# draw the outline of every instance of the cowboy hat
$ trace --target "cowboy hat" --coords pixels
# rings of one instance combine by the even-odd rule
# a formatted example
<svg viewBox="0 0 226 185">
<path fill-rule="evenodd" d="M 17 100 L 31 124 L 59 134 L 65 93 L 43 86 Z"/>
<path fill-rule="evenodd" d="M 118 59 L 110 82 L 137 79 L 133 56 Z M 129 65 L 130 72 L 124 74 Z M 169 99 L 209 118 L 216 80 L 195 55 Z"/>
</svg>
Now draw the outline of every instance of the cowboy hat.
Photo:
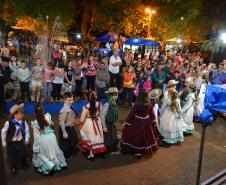
<svg viewBox="0 0 226 185">
<path fill-rule="evenodd" d="M 13 115 L 17 110 L 22 108 L 23 110 L 24 105 L 22 102 L 21 104 L 17 104 L 11 107 L 10 110 L 10 114 Z"/>
<path fill-rule="evenodd" d="M 178 81 L 173 80 L 169 80 L 167 86 L 168 87 L 173 86 L 179 83 Z"/>
<path fill-rule="evenodd" d="M 116 88 L 118 87 L 110 87 L 107 92 L 106 90 L 105 93 L 119 93 L 118 89 Z"/>
<path fill-rule="evenodd" d="M 149 99 L 157 99 L 161 96 L 162 92 L 162 90 L 160 89 L 154 89 L 150 92 L 149 97 Z"/>
<path fill-rule="evenodd" d="M 186 84 L 184 85 L 192 85 L 193 83 L 193 78 L 192 77 L 188 77 L 186 78 L 184 83 Z"/>
</svg>

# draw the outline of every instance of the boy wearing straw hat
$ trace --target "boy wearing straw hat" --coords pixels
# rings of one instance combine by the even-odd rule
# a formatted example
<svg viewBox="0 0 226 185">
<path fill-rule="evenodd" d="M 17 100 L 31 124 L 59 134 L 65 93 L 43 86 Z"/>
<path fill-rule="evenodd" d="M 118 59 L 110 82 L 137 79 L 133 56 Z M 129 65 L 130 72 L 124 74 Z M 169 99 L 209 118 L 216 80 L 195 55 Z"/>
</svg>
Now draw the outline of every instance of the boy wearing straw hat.
<svg viewBox="0 0 226 185">
<path fill-rule="evenodd" d="M 5 122 L 5 124 L 1 131 L 2 143 L 3 147 L 7 147 L 7 157 L 12 176 L 17 175 L 16 168 L 18 157 L 21 162 L 23 170 L 27 170 L 27 157 L 26 146 L 29 142 L 30 137 L 28 124 L 23 119 L 23 108 L 24 104 L 19 104 L 21 105 L 14 105 L 10 110 L 10 117 L 9 121 Z"/>
<path fill-rule="evenodd" d="M 104 142 L 107 149 L 109 153 L 111 152 L 115 152 L 118 150 L 117 147 L 118 141 L 117 132 L 118 116 L 118 112 L 116 104 L 117 98 L 118 100 L 118 95 L 119 91 L 118 91 L 117 87 L 110 87 L 107 92 L 105 93 L 109 95 L 109 99 L 108 101 L 103 107 L 102 112 L 103 110 L 102 123 L 106 129 L 104 129 Z"/>
</svg>

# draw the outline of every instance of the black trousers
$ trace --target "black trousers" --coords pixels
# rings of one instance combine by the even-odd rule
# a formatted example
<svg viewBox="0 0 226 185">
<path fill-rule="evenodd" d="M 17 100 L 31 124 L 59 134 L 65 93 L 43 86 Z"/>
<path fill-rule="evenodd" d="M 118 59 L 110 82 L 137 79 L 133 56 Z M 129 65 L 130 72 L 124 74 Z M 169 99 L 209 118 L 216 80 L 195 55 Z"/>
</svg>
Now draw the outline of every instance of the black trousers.
<svg viewBox="0 0 226 185">
<path fill-rule="evenodd" d="M 21 142 L 15 142 L 17 143 L 12 142 L 8 143 L 7 146 L 7 160 L 9 164 L 10 169 L 16 168 L 16 165 L 18 161 L 19 160 L 23 166 L 27 165 L 27 156 L 28 158 L 26 148 L 24 141 L 19 141 Z"/>
<path fill-rule="evenodd" d="M 30 95 L 29 82 L 20 82 L 20 89 L 21 95 L 21 99 L 24 100 L 26 96 L 27 96 L 27 97 L 30 101 Z"/>
<path fill-rule="evenodd" d="M 95 82 L 96 76 L 86 76 L 87 78 L 87 89 L 89 92 L 90 88 L 92 91 L 95 91 Z"/>
<path fill-rule="evenodd" d="M 3 114 L 7 113 L 6 112 L 6 108 L 7 110 L 6 105 L 6 104 L 4 96 L 4 84 L 0 84 L 0 115 Z"/>
<path fill-rule="evenodd" d="M 53 83 L 52 86 L 53 84 L 52 94 L 53 100 L 60 100 L 61 94 L 61 92 L 62 84 L 57 84 Z"/>
<path fill-rule="evenodd" d="M 107 87 L 99 88 L 101 87 L 96 87 L 97 93 L 97 100 L 99 101 L 107 97 L 105 92 L 109 89 Z"/>
<path fill-rule="evenodd" d="M 76 86 L 75 92 L 75 96 L 78 97 L 82 98 L 82 92 L 83 78 L 80 79 L 82 80 L 75 80 Z"/>
<path fill-rule="evenodd" d="M 110 87 L 116 87 L 120 90 L 122 86 L 122 78 L 120 73 L 114 74 L 110 72 Z"/>
<path fill-rule="evenodd" d="M 106 121 L 106 126 L 108 130 L 108 132 L 104 134 L 104 142 L 105 146 L 109 149 L 111 147 L 116 147 L 118 143 L 117 131 L 116 127 L 114 123 L 110 123 Z"/>
<path fill-rule="evenodd" d="M 78 139 L 77 134 L 74 128 L 75 127 L 65 127 L 65 129 L 68 135 L 68 138 L 66 139 L 63 138 L 63 133 L 61 128 L 59 128 L 59 138 L 60 148 L 61 148 L 63 152 L 65 157 L 68 158 L 76 152 L 76 148 L 78 143 Z"/>
</svg>

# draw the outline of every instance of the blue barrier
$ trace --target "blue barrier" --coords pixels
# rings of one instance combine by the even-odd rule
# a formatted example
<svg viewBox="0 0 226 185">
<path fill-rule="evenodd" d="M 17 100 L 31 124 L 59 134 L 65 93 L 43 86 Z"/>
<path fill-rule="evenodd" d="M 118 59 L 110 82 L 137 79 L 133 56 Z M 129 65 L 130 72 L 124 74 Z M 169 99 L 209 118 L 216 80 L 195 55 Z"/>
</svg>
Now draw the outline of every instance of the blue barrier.
<svg viewBox="0 0 226 185">
<path fill-rule="evenodd" d="M 60 102 L 61 103 L 42 103 L 43 106 L 45 111 L 51 114 L 51 115 L 55 115 L 59 114 L 60 109 L 62 108 L 64 103 Z M 74 102 L 72 106 L 73 109 L 76 114 L 79 114 L 82 110 L 83 106 L 87 104 L 89 102 L 86 100 L 82 100 L 84 101 L 77 103 L 79 102 Z M 28 115 L 33 115 L 35 114 L 34 110 L 35 106 L 35 103 L 25 103 L 24 106 L 24 113 Z M 7 109 L 8 113 L 9 111 L 12 106 L 16 104 L 15 102 L 7 102 Z M 107 99 L 105 99 L 101 101 L 103 105 L 104 104 L 107 102 Z"/>
</svg>

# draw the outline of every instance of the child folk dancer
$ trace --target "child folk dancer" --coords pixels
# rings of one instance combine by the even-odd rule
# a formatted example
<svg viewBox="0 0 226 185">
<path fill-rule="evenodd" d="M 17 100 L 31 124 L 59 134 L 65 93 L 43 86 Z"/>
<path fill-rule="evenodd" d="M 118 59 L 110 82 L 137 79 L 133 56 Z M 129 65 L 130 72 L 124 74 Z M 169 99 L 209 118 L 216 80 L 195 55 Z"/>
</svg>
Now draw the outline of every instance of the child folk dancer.
<svg viewBox="0 0 226 185">
<path fill-rule="evenodd" d="M 69 92 L 68 92 L 64 94 L 64 105 L 59 114 L 59 122 L 60 126 L 59 131 L 59 135 L 60 147 L 64 153 L 64 155 L 67 159 L 68 158 L 72 155 L 75 155 L 76 153 L 76 146 L 78 143 L 78 138 L 76 132 L 74 128 L 75 116 L 75 114 L 71 107 L 73 102 L 73 94 Z"/>
<path fill-rule="evenodd" d="M 162 94 L 162 90 L 160 89 L 153 89 L 149 95 L 149 99 L 150 99 L 152 104 L 155 116 L 158 126 L 159 125 L 160 109 L 158 104 L 157 101 L 161 95 Z"/>
<path fill-rule="evenodd" d="M 61 171 L 61 169 L 66 167 L 67 165 L 65 158 L 62 151 L 60 149 L 58 145 L 56 137 L 54 133 L 54 130 L 50 127 L 54 124 L 53 123 L 51 119 L 51 115 L 48 113 L 44 114 L 44 110 L 42 106 L 41 105 L 37 105 L 35 109 L 36 116 L 36 120 L 31 122 L 31 123 L 33 130 L 34 141 L 33 148 L 33 157 L 32 161 L 34 166 L 35 167 L 37 172 L 44 174 L 42 175 L 47 175 L 55 171 Z"/>
<path fill-rule="evenodd" d="M 105 92 L 109 95 L 109 99 L 107 103 L 103 106 L 103 114 L 102 121 L 104 126 L 105 124 L 106 128 L 104 135 L 104 142 L 107 149 L 108 153 L 112 152 L 116 152 L 118 150 L 117 146 L 118 142 L 117 131 L 118 117 L 118 113 L 116 103 L 118 96 L 119 91 L 118 91 L 117 87 L 110 87 L 108 91 Z"/>
<path fill-rule="evenodd" d="M 6 122 L 2 130 L 1 134 L 3 147 L 7 147 L 7 156 L 10 169 L 13 176 L 17 174 L 16 170 L 17 166 L 18 157 L 21 162 L 23 170 L 27 170 L 27 157 L 26 146 L 29 142 L 30 137 L 28 124 L 23 119 L 23 108 L 24 104 L 19 104 L 21 105 L 14 105 L 10 110 L 10 120 Z"/>
<path fill-rule="evenodd" d="M 180 99 L 178 98 L 178 94 L 176 90 L 175 91 L 177 82 L 174 80 L 170 80 L 167 85 L 168 89 L 165 94 L 163 100 L 163 104 L 161 108 L 161 112 L 159 130 L 163 137 L 164 137 L 163 141 L 167 143 L 172 144 L 179 143 L 184 141 L 183 132 L 183 122 L 180 116 L 181 116 L 181 112 Z"/>
<path fill-rule="evenodd" d="M 194 115 L 196 118 L 203 112 L 204 106 L 204 102 L 206 90 L 207 86 L 209 82 L 208 77 L 207 75 L 203 75 L 202 78 L 202 84 L 199 92 L 198 93 L 197 101 L 195 105 L 195 108 Z"/>
<path fill-rule="evenodd" d="M 81 143 L 81 150 L 84 152 L 89 152 L 89 154 L 87 158 L 88 159 L 93 161 L 95 156 L 94 155 L 99 153 L 103 153 L 107 151 L 106 150 L 104 143 L 103 128 L 106 132 L 106 128 L 102 126 L 100 114 L 101 107 L 101 103 L 96 101 L 95 93 L 92 90 L 88 95 L 88 99 L 89 103 L 87 105 L 83 107 L 83 110 L 80 119 L 80 133 L 82 138 Z"/>
<path fill-rule="evenodd" d="M 193 117 L 194 115 L 194 105 L 193 107 L 195 100 L 195 87 L 193 83 L 193 78 L 191 77 L 189 77 L 185 79 L 185 84 L 187 87 L 187 91 L 184 91 L 182 94 L 184 100 L 185 100 L 181 110 L 182 116 L 184 122 L 184 126 L 183 130 L 184 134 L 191 135 L 193 133 L 194 129 Z"/>
<path fill-rule="evenodd" d="M 148 94 L 145 90 L 141 89 L 139 92 L 137 100 L 132 110 L 128 116 L 123 126 L 122 136 L 121 143 L 121 149 L 122 153 L 127 154 L 131 154 L 136 158 L 140 159 L 142 154 L 151 154 L 157 150 L 158 148 L 158 142 L 161 136 L 158 131 L 157 128 L 157 124 L 155 120 L 155 116 L 153 110 L 153 108 L 148 98 Z"/>
</svg>

